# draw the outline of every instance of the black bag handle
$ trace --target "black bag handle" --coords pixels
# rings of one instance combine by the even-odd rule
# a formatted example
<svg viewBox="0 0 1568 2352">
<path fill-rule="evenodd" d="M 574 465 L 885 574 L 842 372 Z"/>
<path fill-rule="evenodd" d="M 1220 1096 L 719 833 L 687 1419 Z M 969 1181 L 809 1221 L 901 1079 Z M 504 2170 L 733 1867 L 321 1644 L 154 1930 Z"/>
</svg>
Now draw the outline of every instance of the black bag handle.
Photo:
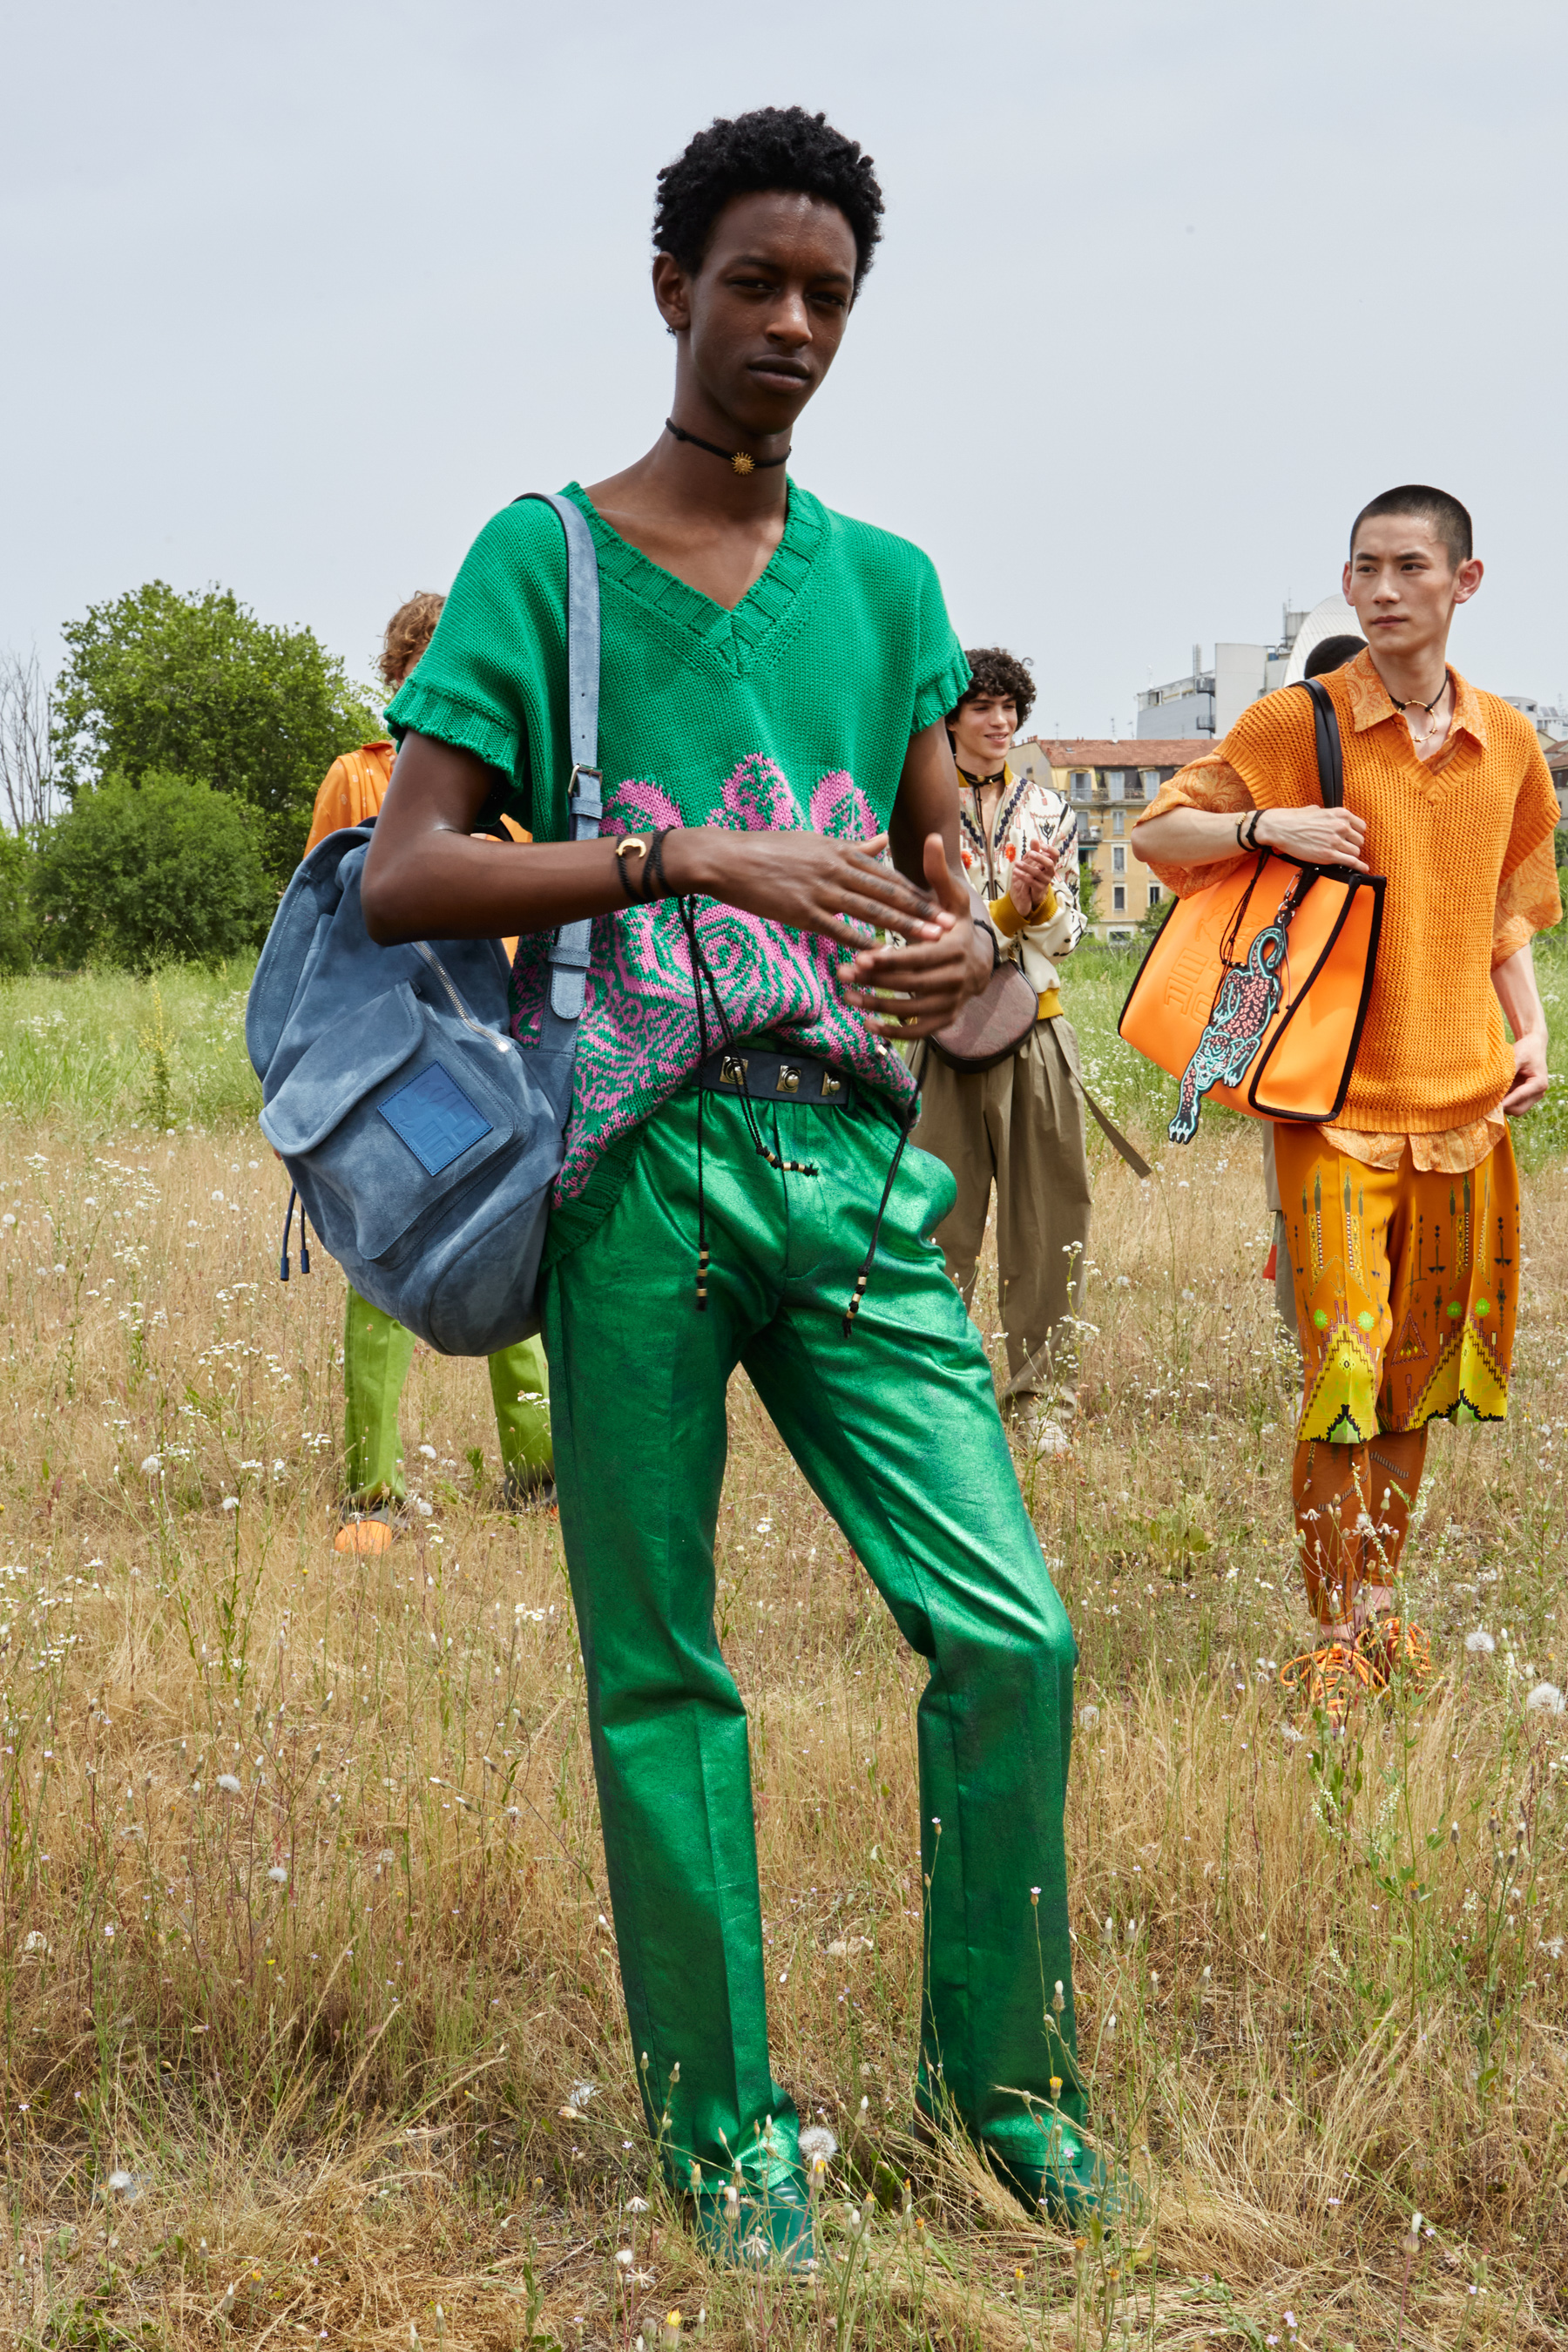
<svg viewBox="0 0 1568 2352">
<path fill-rule="evenodd" d="M 1308 692 L 1313 703 L 1317 769 L 1321 798 L 1324 808 L 1338 809 L 1343 806 L 1342 748 L 1336 710 L 1326 689 L 1318 678 L 1304 678 L 1296 682 Z"/>
</svg>

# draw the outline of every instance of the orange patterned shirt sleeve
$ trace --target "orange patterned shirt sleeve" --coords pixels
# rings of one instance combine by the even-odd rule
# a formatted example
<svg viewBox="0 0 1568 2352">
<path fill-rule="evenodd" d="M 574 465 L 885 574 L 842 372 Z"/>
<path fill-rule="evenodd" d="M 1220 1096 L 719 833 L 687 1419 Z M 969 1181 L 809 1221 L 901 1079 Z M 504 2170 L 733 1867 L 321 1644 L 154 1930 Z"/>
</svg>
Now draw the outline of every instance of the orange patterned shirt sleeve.
<svg viewBox="0 0 1568 2352">
<path fill-rule="evenodd" d="M 1180 806 L 1209 813 L 1240 814 L 1255 806 L 1251 792 L 1236 769 L 1216 754 L 1196 761 L 1181 770 L 1162 787 L 1154 802 L 1139 817 L 1133 829 Z M 1223 869 L 1223 865 L 1176 866 L 1149 859 L 1149 870 L 1179 898 L 1190 896 L 1213 883 Z"/>
<path fill-rule="evenodd" d="M 1529 943 L 1535 933 L 1553 928 L 1562 919 L 1563 909 L 1553 837 L 1550 836 L 1531 849 L 1512 871 L 1505 874 L 1499 887 L 1491 955 L 1493 970 Z"/>
</svg>

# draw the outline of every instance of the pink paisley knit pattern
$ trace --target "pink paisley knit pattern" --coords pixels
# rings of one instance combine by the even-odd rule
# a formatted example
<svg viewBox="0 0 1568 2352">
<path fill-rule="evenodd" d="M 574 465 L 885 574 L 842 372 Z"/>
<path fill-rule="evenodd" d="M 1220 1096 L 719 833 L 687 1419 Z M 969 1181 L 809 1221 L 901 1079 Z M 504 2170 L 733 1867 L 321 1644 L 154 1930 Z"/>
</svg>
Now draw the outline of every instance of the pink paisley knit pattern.
<svg viewBox="0 0 1568 2352">
<path fill-rule="evenodd" d="M 675 901 L 665 900 L 597 918 L 593 929 L 593 961 L 577 1043 L 574 1110 L 555 1197 L 563 1202 L 577 1196 L 605 1146 L 641 1123 L 689 1076 L 700 1059 L 701 1041 L 690 952 Z M 738 1037 L 770 1033 L 803 1053 L 833 1059 L 897 1102 L 910 1100 L 915 1087 L 902 1061 L 873 1036 L 841 996 L 836 976 L 846 952 L 830 941 L 703 898 L 696 907 L 698 937 L 732 1031 Z M 771 758 L 750 754 L 733 770 L 703 823 L 742 830 L 799 830 L 853 839 L 868 839 L 878 830 L 866 798 L 847 772 L 821 778 L 804 814 L 782 769 Z M 524 1045 L 536 1045 L 548 982 L 549 934 L 522 938 L 514 967 L 514 1034 Z M 602 830 L 608 835 L 689 821 L 674 802 L 652 783 L 631 778 L 613 788 Z M 710 1048 L 720 1042 L 717 1022 L 705 997 Z"/>
</svg>

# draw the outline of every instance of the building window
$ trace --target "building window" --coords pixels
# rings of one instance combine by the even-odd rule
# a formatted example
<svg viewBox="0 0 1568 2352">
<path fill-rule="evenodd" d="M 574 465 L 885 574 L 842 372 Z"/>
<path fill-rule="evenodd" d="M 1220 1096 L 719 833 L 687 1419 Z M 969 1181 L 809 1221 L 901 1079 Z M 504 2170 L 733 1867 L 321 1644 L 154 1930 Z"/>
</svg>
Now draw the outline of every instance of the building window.
<svg viewBox="0 0 1568 2352">
<path fill-rule="evenodd" d="M 1155 796 L 1158 793 L 1160 782 L 1160 772 L 1156 770 L 1140 771 L 1140 786 L 1143 794 L 1150 797 Z"/>
<path fill-rule="evenodd" d="M 1114 885 L 1112 891 L 1112 908 L 1114 912 L 1121 913 L 1126 911 L 1126 885 Z"/>
<path fill-rule="evenodd" d="M 1111 853 L 1111 870 L 1114 875 L 1124 875 L 1126 870 L 1126 850 L 1123 845 L 1114 846 Z"/>
<path fill-rule="evenodd" d="M 1120 802 L 1124 798 L 1125 771 L 1106 771 L 1106 781 L 1110 800 L 1114 802 Z"/>
<path fill-rule="evenodd" d="M 1112 832 L 1115 836 L 1120 837 L 1123 835 L 1125 826 L 1124 812 L 1121 809 L 1116 809 L 1112 814 Z"/>
<path fill-rule="evenodd" d="M 1161 904 L 1163 897 L 1163 886 L 1156 882 L 1151 882 L 1148 887 L 1148 903 L 1152 907 Z"/>
<path fill-rule="evenodd" d="M 1072 794 L 1075 801 L 1087 802 L 1090 796 L 1091 777 L 1089 772 L 1079 771 L 1072 773 Z"/>
</svg>

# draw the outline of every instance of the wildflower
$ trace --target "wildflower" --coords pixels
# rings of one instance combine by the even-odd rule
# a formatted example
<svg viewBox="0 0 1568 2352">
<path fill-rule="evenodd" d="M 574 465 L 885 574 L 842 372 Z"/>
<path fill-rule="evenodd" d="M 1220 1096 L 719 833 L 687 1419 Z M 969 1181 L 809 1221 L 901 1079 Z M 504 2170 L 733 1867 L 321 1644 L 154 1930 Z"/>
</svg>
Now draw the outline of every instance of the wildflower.
<svg viewBox="0 0 1568 2352">
<path fill-rule="evenodd" d="M 673 2309 L 667 2315 L 660 2330 L 660 2343 L 666 2352 L 678 2352 L 681 2341 L 682 2315 L 679 2309 Z"/>
<path fill-rule="evenodd" d="M 819 2124 L 810 2126 L 800 2132 L 798 2143 L 801 2154 L 809 2163 L 818 2158 L 826 2163 L 837 2153 L 837 2144 L 835 2135 L 827 2126 Z"/>
<path fill-rule="evenodd" d="M 222 1498 L 221 1508 L 225 1513 L 238 1510 L 238 1497 L 234 1496 L 226 1496 Z"/>
<path fill-rule="evenodd" d="M 1477 1628 L 1466 1636 L 1465 1645 L 1467 1652 L 1472 1654 L 1492 1654 L 1495 1651 L 1496 1643 L 1492 1636 L 1485 1629 Z"/>
<path fill-rule="evenodd" d="M 231 1773 L 223 1773 L 216 1777 L 216 1786 L 228 1793 L 237 1795 L 241 1793 L 241 1784 L 237 1777 Z"/>
<path fill-rule="evenodd" d="M 1032 1906 L 1037 1907 L 1041 1890 L 1039 1885 L 1030 1887 L 1030 1897 Z"/>
<path fill-rule="evenodd" d="M 1562 1689 L 1551 1682 L 1542 1681 L 1534 1685 L 1528 1695 L 1525 1703 L 1527 1708 L 1561 1717 L 1568 1707 L 1568 1702 Z"/>
<path fill-rule="evenodd" d="M 1092 1730 L 1099 1724 L 1100 1709 L 1096 1705 L 1089 1703 L 1080 1707 L 1079 1719 L 1081 1727 L 1086 1730 Z"/>
<path fill-rule="evenodd" d="M 289 1874 L 287 1868 L 281 1864 L 272 1866 L 268 1871 L 268 1875 L 270 1882 L 280 1886 L 287 1885 Z"/>
<path fill-rule="evenodd" d="M 572 2107 L 580 2112 L 584 2108 L 596 2092 L 596 2085 L 590 2080 L 582 2080 L 574 2084 L 569 2094 L 569 2098 Z"/>
<path fill-rule="evenodd" d="M 163 1467 L 160 1454 L 154 1454 L 145 1458 L 141 1465 L 142 1474 L 150 1477 L 157 1475 Z"/>
<path fill-rule="evenodd" d="M 129 2202 L 134 2200 L 138 2193 L 137 2185 L 132 2175 L 126 2170 L 116 2170 L 110 2175 L 106 2185 L 110 2193 Z"/>
<path fill-rule="evenodd" d="M 636 2213 L 647 2212 L 649 2209 L 648 2201 L 639 2197 L 634 2197 L 628 2200 L 626 2209 L 629 2212 Z"/>
<path fill-rule="evenodd" d="M 1051 2002 L 1051 2007 L 1054 2014 L 1059 2017 L 1064 2013 L 1066 2005 L 1063 1980 L 1058 1979 L 1055 1984 L 1055 1988 Z"/>
<path fill-rule="evenodd" d="M 622 2247 L 616 2252 L 615 2260 L 617 2265 L 624 2269 L 629 2270 L 634 2265 L 635 2256 L 631 2249 Z"/>
</svg>

